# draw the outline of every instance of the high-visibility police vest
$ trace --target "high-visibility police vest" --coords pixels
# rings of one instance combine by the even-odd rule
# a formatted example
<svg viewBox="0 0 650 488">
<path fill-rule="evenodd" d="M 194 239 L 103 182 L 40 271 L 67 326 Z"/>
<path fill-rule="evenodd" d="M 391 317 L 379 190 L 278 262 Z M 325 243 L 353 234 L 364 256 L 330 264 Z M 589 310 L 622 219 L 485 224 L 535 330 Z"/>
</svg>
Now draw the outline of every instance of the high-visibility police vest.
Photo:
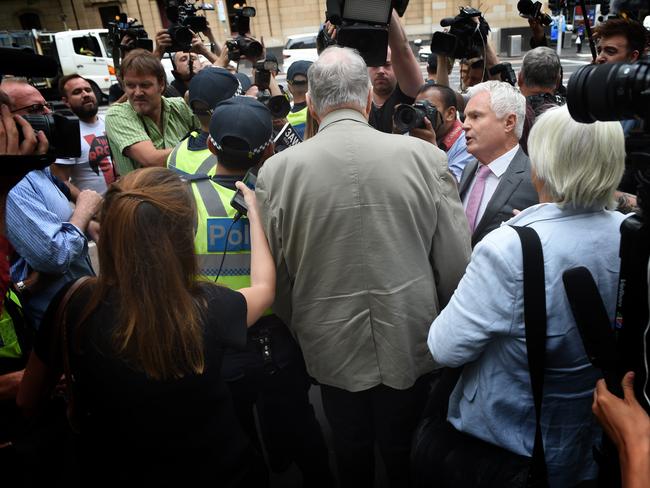
<svg viewBox="0 0 650 488">
<path fill-rule="evenodd" d="M 28 351 L 24 351 L 21 345 L 21 336 L 23 331 L 17 329 L 24 326 L 24 319 L 20 301 L 17 296 L 10 290 L 5 298 L 0 317 L 0 374 L 4 374 L 16 370 L 10 366 L 14 361 L 18 361 L 26 358 L 25 356 Z M 19 365 L 17 369 L 21 369 Z"/>
<path fill-rule="evenodd" d="M 207 148 L 203 150 L 190 150 L 188 147 L 191 136 L 195 138 L 199 136 L 199 132 L 193 131 L 175 147 L 168 157 L 167 162 L 167 167 L 175 170 L 183 174 L 202 174 L 213 175 L 218 162 L 216 156 L 210 152 Z"/>
<path fill-rule="evenodd" d="M 195 238 L 195 247 L 200 275 L 213 281 L 217 275 L 223 258 L 223 265 L 219 274 L 218 283 L 235 290 L 250 286 L 250 239 L 249 222 L 247 218 L 243 217 L 233 224 L 233 219 L 236 214 L 236 210 L 230 206 L 230 201 L 236 192 L 214 182 L 206 176 L 200 177 L 190 182 L 197 207 L 198 221 L 198 226 Z M 224 258 L 224 249 L 226 253 Z"/>
<path fill-rule="evenodd" d="M 298 133 L 300 137 L 304 139 L 304 133 L 306 125 L 307 114 L 308 108 L 304 106 L 304 108 L 296 112 L 290 112 L 287 116 L 287 120 Z"/>
</svg>

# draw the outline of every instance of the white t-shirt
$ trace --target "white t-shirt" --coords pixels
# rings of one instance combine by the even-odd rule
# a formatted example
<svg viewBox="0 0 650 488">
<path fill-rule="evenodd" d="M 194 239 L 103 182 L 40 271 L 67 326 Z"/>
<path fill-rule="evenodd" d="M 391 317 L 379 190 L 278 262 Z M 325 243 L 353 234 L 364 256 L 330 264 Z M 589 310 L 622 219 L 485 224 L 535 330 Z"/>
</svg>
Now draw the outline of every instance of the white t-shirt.
<svg viewBox="0 0 650 488">
<path fill-rule="evenodd" d="M 81 140 L 81 154 L 80 158 L 58 159 L 54 163 L 64 165 L 74 165 L 70 182 L 81 190 L 88 189 L 94 190 L 101 194 L 105 193 L 107 187 L 116 179 L 110 155 L 108 142 L 105 131 L 104 119 L 98 115 L 96 123 L 90 124 L 79 120 Z"/>
</svg>

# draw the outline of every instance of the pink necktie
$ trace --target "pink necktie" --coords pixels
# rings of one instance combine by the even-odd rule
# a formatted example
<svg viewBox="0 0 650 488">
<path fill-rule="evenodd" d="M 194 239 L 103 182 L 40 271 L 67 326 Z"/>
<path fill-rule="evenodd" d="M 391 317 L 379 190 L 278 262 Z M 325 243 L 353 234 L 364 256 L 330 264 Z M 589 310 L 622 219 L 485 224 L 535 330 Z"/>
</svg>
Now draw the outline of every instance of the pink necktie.
<svg viewBox="0 0 650 488">
<path fill-rule="evenodd" d="M 485 187 L 486 180 L 491 171 L 487 165 L 479 164 L 479 169 L 475 178 L 475 182 L 468 199 L 465 212 L 468 219 L 470 230 L 473 232 L 476 226 L 476 221 Z"/>
</svg>

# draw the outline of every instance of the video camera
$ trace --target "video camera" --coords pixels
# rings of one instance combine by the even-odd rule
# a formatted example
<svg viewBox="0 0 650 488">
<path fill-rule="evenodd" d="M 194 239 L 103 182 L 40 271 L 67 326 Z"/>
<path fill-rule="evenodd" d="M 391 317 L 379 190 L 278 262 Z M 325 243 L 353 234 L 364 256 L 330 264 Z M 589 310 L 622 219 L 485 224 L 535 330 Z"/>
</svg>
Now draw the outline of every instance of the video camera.
<svg viewBox="0 0 650 488">
<path fill-rule="evenodd" d="M 406 133 L 413 129 L 421 128 L 425 128 L 424 119 L 428 119 L 431 123 L 434 131 L 438 130 L 442 124 L 442 118 L 433 104 L 427 100 L 415 101 L 414 105 L 401 104 L 396 107 L 394 112 L 393 121 L 396 128 L 400 133 Z"/>
<path fill-rule="evenodd" d="M 190 0 L 183 2 L 176 0 L 167 0 L 167 6 L 165 10 L 166 15 L 171 24 L 168 29 L 168 33 L 172 40 L 172 45 L 167 49 L 169 52 L 190 51 L 192 41 L 194 34 L 207 30 L 207 20 L 205 16 L 199 16 L 195 13 L 199 10 L 215 10 L 211 4 L 204 3 L 198 6 Z"/>
<path fill-rule="evenodd" d="M 480 11 L 476 9 L 468 7 L 461 7 L 459 15 L 452 18 L 443 18 L 440 22 L 441 27 L 449 27 L 449 33 L 435 32 L 432 37 L 431 46 L 431 51 L 436 54 L 444 55 L 455 59 L 476 57 L 480 53 L 484 52 L 490 27 Z M 479 17 L 478 25 L 473 19 Z"/>
<path fill-rule="evenodd" d="M 291 109 L 288 99 L 283 95 L 270 96 L 261 90 L 257 96 L 257 100 L 264 104 L 270 111 L 273 119 L 281 119 L 287 117 Z"/>
<path fill-rule="evenodd" d="M 542 5 L 540 1 L 533 2 L 530 0 L 519 0 L 517 4 L 517 8 L 519 12 L 521 17 L 537 21 L 544 26 L 548 26 L 552 23 L 552 19 L 549 15 L 542 12 Z"/>
<path fill-rule="evenodd" d="M 356 49 L 363 58 L 368 66 L 383 66 L 386 61 L 388 42 L 388 28 L 393 7 L 401 18 L 408 6 L 408 0 L 378 0 L 371 2 L 364 0 L 327 0 L 327 7 L 326 16 L 327 20 L 337 27 L 337 33 L 336 40 L 339 45 Z"/>
<path fill-rule="evenodd" d="M 153 41 L 149 37 L 143 26 L 139 24 L 137 19 L 128 19 L 127 13 L 121 13 L 115 17 L 115 21 L 108 23 L 108 41 L 111 49 L 115 67 L 119 68 L 121 58 L 129 51 L 133 49 L 140 48 L 153 51 Z M 124 37 L 129 36 L 133 41 L 126 44 L 122 43 Z"/>
<path fill-rule="evenodd" d="M 517 77 L 515 73 L 511 63 L 507 62 L 502 62 L 491 67 L 488 71 L 491 76 L 499 75 L 500 80 L 508 83 L 513 86 L 517 86 Z"/>
<path fill-rule="evenodd" d="M 237 37 L 231 40 L 226 41 L 225 45 L 228 50 L 228 54 L 229 60 L 238 62 L 243 55 L 248 59 L 258 59 L 262 54 L 264 49 L 261 43 L 253 38 L 248 36 L 250 29 L 250 18 L 256 15 L 255 7 L 245 6 L 234 10 L 235 15 L 233 22 L 238 33 Z"/>
<path fill-rule="evenodd" d="M 269 88 L 271 72 L 278 72 L 278 62 L 271 60 L 261 60 L 257 61 L 254 67 L 255 69 L 254 84 L 258 86 L 259 90 L 265 90 Z"/>
<path fill-rule="evenodd" d="M 79 122 L 78 118 L 69 112 L 44 115 L 22 115 L 28 121 L 35 131 L 43 130 L 49 144 L 48 152 L 44 155 L 17 156 L 0 155 L 0 175 L 5 176 L 22 177 L 30 171 L 37 169 L 42 169 L 54 162 L 56 158 L 64 158 L 79 157 L 81 153 Z M 58 73 L 58 65 L 54 60 L 48 57 L 36 54 L 29 48 L 11 48 L 1 47 L 0 52 L 0 82 L 3 75 L 11 74 L 15 76 L 30 77 L 55 77 Z M 18 130 L 20 143 L 23 139 L 21 127 Z"/>
</svg>

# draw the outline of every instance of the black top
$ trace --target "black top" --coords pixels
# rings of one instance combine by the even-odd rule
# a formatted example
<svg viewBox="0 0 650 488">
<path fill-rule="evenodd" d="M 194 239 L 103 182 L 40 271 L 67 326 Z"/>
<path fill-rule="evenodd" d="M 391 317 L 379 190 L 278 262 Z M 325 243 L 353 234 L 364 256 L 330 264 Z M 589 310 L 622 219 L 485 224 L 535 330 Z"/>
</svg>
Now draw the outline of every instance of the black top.
<svg viewBox="0 0 650 488">
<path fill-rule="evenodd" d="M 306 102 L 302 102 L 300 103 L 295 103 L 291 109 L 291 113 L 295 113 L 300 111 L 304 109 L 307 105 Z"/>
<path fill-rule="evenodd" d="M 402 103 L 409 104 L 413 104 L 414 99 L 404 94 L 398 85 L 396 85 L 395 89 L 386 101 L 381 107 L 377 107 L 373 102 L 369 118 L 369 124 L 375 128 L 383 132 L 389 133 L 393 133 L 393 116 L 394 110 L 397 105 Z"/>
<path fill-rule="evenodd" d="M 81 466 L 87 475 L 106 477 L 122 484 L 127 478 L 129 486 L 144 481 L 147 485 L 156 486 L 182 481 L 181 485 L 190 486 L 211 483 L 226 486 L 251 467 L 246 465 L 249 443 L 240 428 L 234 413 L 228 390 L 220 374 L 224 347 L 244 348 L 246 341 L 246 321 L 247 307 L 243 295 L 225 288 L 205 284 L 201 289 L 201 298 L 207 301 L 204 323 L 204 341 L 205 369 L 203 374 L 189 374 L 178 380 L 154 381 L 112 353 L 111 337 L 119 305 L 112 295 L 93 312 L 88 320 L 75 328 L 75 318 L 79 316 L 89 294 L 89 288 L 80 290 L 69 305 L 68 327 L 71 345 L 77 337 L 82 347 L 70 350 L 71 368 L 77 380 L 76 405 L 81 405 L 84 414 L 81 426 Z M 36 338 L 34 349 L 39 358 L 54 369 L 61 370 L 61 350 L 53 351 L 52 341 L 57 339 L 52 324 L 56 309 L 54 304 L 48 311 Z M 63 291 L 52 303 L 60 302 Z"/>
</svg>

